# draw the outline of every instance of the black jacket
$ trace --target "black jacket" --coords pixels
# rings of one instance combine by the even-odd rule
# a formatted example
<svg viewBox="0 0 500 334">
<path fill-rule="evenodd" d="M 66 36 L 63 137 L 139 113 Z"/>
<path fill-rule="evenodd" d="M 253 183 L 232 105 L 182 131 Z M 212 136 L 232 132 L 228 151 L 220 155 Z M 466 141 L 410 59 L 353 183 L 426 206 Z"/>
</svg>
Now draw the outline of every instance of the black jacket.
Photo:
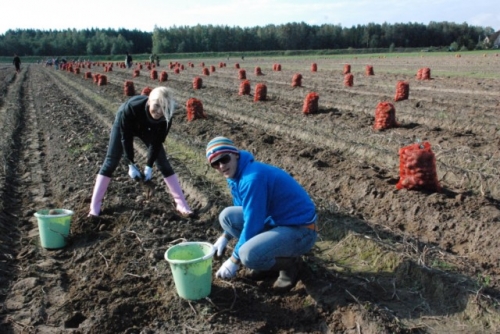
<svg viewBox="0 0 500 334">
<path fill-rule="evenodd" d="M 148 96 L 142 95 L 131 97 L 128 101 L 121 105 L 116 115 L 115 124 L 119 126 L 124 153 L 126 157 L 130 162 L 134 163 L 133 137 L 139 137 L 146 145 L 148 150 L 147 159 L 147 166 L 152 167 L 167 136 L 171 126 L 172 120 L 167 123 L 165 116 L 157 120 L 152 118 L 149 112 L 148 100 Z"/>
</svg>

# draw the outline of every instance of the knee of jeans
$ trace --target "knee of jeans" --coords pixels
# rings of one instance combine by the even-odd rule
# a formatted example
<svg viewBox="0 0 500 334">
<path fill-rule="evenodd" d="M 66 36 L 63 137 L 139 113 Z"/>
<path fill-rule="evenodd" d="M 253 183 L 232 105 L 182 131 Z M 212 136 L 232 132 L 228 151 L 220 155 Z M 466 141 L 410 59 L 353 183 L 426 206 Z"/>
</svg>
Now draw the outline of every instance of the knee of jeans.
<svg viewBox="0 0 500 334">
<path fill-rule="evenodd" d="M 225 208 L 220 212 L 219 217 L 219 221 L 223 229 L 226 230 L 226 227 L 230 227 L 230 224 L 228 220 L 228 214 L 229 208 Z"/>
<path fill-rule="evenodd" d="M 239 253 L 240 261 L 245 267 L 258 270 L 267 270 L 271 266 L 269 263 L 270 259 L 268 259 L 259 252 L 254 249 L 249 248 L 245 248 L 244 245 L 240 248 Z"/>
</svg>

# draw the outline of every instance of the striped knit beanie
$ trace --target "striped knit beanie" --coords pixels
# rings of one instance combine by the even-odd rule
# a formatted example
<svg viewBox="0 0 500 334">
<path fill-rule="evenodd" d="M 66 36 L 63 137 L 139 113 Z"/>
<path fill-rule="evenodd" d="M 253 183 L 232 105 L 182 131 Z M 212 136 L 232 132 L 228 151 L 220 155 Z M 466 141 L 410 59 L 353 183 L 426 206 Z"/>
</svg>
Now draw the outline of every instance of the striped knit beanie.
<svg viewBox="0 0 500 334">
<path fill-rule="evenodd" d="M 212 139 L 207 145 L 206 152 L 206 156 L 209 163 L 216 161 L 219 157 L 226 153 L 234 153 L 238 154 L 239 151 L 234 144 L 233 141 L 225 137 L 220 136 Z"/>
</svg>

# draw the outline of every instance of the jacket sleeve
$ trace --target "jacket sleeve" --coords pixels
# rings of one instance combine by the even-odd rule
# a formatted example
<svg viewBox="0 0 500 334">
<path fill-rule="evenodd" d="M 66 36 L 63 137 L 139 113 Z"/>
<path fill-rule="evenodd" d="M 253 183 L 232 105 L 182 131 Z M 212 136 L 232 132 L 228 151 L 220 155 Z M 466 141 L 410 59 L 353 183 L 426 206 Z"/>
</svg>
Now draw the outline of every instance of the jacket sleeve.
<svg viewBox="0 0 500 334">
<path fill-rule="evenodd" d="M 244 222 L 243 229 L 234 250 L 233 255 L 235 258 L 239 259 L 239 248 L 246 242 L 264 230 L 265 223 L 267 216 L 267 204 L 268 200 L 267 185 L 267 177 L 264 175 L 257 175 L 251 177 L 240 183 L 239 189 L 241 202 L 243 209 L 243 216 Z"/>
<path fill-rule="evenodd" d="M 134 124 L 134 116 L 132 110 L 128 107 L 128 103 L 122 106 L 122 110 L 118 112 L 119 121 L 121 136 L 121 140 L 125 157 L 132 163 L 135 163 L 134 159 L 133 138 L 133 133 L 132 124 Z"/>
</svg>

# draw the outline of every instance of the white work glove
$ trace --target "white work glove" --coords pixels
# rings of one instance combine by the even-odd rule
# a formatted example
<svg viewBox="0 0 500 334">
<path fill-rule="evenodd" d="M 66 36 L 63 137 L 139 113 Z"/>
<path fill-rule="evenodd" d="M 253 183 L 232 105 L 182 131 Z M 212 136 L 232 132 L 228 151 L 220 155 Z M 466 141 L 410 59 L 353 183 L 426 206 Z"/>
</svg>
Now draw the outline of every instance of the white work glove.
<svg viewBox="0 0 500 334">
<path fill-rule="evenodd" d="M 216 273 L 216 277 L 218 277 L 224 279 L 229 279 L 235 276 L 237 271 L 239 268 L 239 264 L 234 263 L 231 259 L 232 258 L 228 258 L 223 264 Z"/>
<path fill-rule="evenodd" d="M 213 245 L 213 246 L 216 250 L 216 256 L 218 256 L 218 257 L 222 256 L 224 252 L 229 240 L 224 236 L 226 235 L 221 235 L 217 240 Z"/>
<path fill-rule="evenodd" d="M 146 166 L 144 169 L 144 181 L 147 181 L 151 180 L 152 176 L 152 167 Z"/>
<path fill-rule="evenodd" d="M 141 174 L 137 166 L 133 164 L 130 164 L 129 167 L 128 175 L 133 179 L 139 179 L 141 178 Z"/>
</svg>

